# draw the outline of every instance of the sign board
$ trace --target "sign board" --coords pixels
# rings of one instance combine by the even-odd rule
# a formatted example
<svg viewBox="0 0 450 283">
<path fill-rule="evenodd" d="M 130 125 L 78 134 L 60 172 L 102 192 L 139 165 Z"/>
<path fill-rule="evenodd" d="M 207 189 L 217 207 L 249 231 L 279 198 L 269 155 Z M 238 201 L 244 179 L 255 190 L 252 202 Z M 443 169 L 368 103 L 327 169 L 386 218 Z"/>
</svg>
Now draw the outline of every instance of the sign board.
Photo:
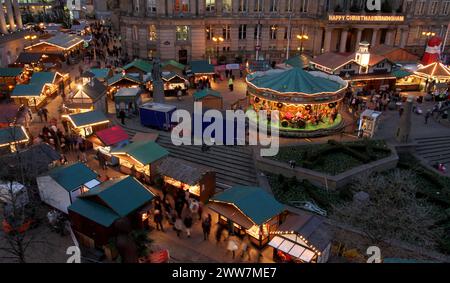
<svg viewBox="0 0 450 283">
<path fill-rule="evenodd" d="M 327 19 L 331 22 L 404 22 L 405 18 L 405 16 L 399 15 L 329 15 Z"/>
</svg>

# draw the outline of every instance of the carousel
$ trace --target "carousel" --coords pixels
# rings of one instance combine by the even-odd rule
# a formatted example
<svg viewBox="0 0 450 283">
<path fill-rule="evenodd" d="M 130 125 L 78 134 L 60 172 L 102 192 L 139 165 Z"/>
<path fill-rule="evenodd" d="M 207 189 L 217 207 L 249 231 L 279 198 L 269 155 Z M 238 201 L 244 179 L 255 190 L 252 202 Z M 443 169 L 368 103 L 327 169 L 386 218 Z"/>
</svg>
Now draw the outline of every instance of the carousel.
<svg viewBox="0 0 450 283">
<path fill-rule="evenodd" d="M 330 134 L 342 129 L 343 119 L 339 111 L 340 103 L 349 84 L 338 76 L 330 75 L 320 72 L 308 72 L 296 67 L 286 70 L 271 70 L 264 72 L 257 72 L 250 74 L 246 77 L 247 89 L 249 97 L 250 110 L 258 111 L 267 109 L 268 113 L 274 110 L 278 110 L 280 114 L 279 121 L 275 126 L 279 128 L 280 135 L 287 136 L 317 136 Z"/>
</svg>

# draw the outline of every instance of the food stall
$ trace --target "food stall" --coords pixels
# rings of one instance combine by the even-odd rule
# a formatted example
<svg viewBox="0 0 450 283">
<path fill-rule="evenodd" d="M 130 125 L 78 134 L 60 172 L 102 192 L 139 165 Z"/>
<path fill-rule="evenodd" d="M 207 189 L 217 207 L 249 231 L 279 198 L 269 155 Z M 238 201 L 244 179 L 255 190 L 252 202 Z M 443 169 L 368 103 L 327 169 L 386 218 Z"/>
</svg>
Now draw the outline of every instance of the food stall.
<svg viewBox="0 0 450 283">
<path fill-rule="evenodd" d="M 216 213 L 218 223 L 234 230 L 234 233 L 241 236 L 248 235 L 251 242 L 258 247 L 263 247 L 270 241 L 270 233 L 278 230 L 279 223 L 283 222 L 285 209 L 283 205 L 277 201 L 274 197 L 261 188 L 257 187 L 235 186 L 227 190 L 212 197 L 208 204 L 208 208 Z"/>
<path fill-rule="evenodd" d="M 108 128 L 110 122 L 106 116 L 102 112 L 98 110 L 92 110 L 94 111 L 82 112 L 83 113 L 70 114 L 62 119 L 66 119 L 70 122 L 69 125 L 70 131 L 71 131 L 82 136 L 82 137 L 86 137 L 90 136 L 100 130 Z"/>
<path fill-rule="evenodd" d="M 123 72 L 115 75 L 109 79 L 107 80 L 108 92 L 108 96 L 111 100 L 112 99 L 114 98 L 114 94 L 121 88 L 140 88 L 144 86 L 144 81 L 142 80 L 137 76 Z"/>
<path fill-rule="evenodd" d="M 107 90 L 105 85 L 95 78 L 91 78 L 90 81 L 86 81 L 83 85 L 79 85 L 77 91 L 71 94 L 66 101 L 63 106 L 65 110 L 69 113 L 77 113 L 90 111 L 95 110 L 106 112 L 106 94 Z"/>
<path fill-rule="evenodd" d="M 177 94 L 178 89 L 182 89 L 182 94 L 185 95 L 187 90 L 186 85 L 188 81 L 185 77 L 174 72 L 162 72 L 161 77 L 163 83 L 165 96 L 176 96 Z M 151 91 L 149 92 L 153 93 L 153 85 L 152 81 L 148 81 L 150 82 L 147 82 L 147 88 Z"/>
<path fill-rule="evenodd" d="M 152 183 L 155 179 L 157 175 L 157 166 L 161 163 L 163 158 L 167 157 L 170 153 L 165 149 L 153 141 L 140 141 L 138 142 L 134 142 L 129 144 L 124 147 L 111 150 L 111 154 L 119 158 L 121 172 L 134 176 L 138 179 L 146 183 Z"/>
<path fill-rule="evenodd" d="M 112 127 L 98 131 L 93 135 L 87 138 L 87 142 L 91 142 L 93 150 L 99 150 L 107 159 L 106 161 L 113 166 L 118 165 L 120 160 L 116 157 L 111 154 L 112 149 L 119 149 L 124 147 L 130 143 L 130 138 L 128 134 L 121 127 L 116 125 Z"/>
<path fill-rule="evenodd" d="M 161 71 L 164 72 L 173 72 L 180 75 L 183 75 L 183 73 L 186 67 L 185 65 L 178 62 L 174 60 L 167 60 L 161 64 Z"/>
<path fill-rule="evenodd" d="M 412 76 L 417 77 L 420 81 L 421 88 L 427 91 L 430 90 L 435 90 L 429 87 L 440 83 L 444 83 L 449 84 L 450 82 L 450 69 L 440 62 L 438 61 L 422 67 L 416 70 Z"/>
<path fill-rule="evenodd" d="M 197 91 L 193 94 L 194 102 L 200 102 L 202 103 L 202 107 L 206 109 L 213 109 L 222 110 L 223 106 L 223 98 L 220 92 L 207 88 L 202 89 L 204 90 Z"/>
<path fill-rule="evenodd" d="M 166 157 L 159 165 L 157 169 L 163 180 L 165 185 L 172 189 L 172 193 L 176 196 L 177 190 L 189 191 L 190 196 L 194 197 L 204 203 L 208 201 L 208 199 L 214 195 L 216 183 L 215 172 L 211 170 L 211 168 L 199 165 L 194 163 L 179 159 L 170 157 Z"/>
<path fill-rule="evenodd" d="M 208 79 L 211 81 L 213 80 L 214 70 L 214 65 L 213 65 L 207 62 L 209 61 L 204 60 L 200 60 L 196 61 L 191 61 L 190 64 L 190 71 L 193 75 L 193 76 L 191 80 L 191 84 L 192 86 L 196 85 L 200 80 L 206 81 L 204 80 Z"/>
<path fill-rule="evenodd" d="M 132 115 L 139 115 L 139 107 L 142 101 L 141 97 L 142 91 L 140 88 L 120 88 L 114 96 L 115 107 L 116 111 L 116 116 L 119 117 L 120 111 L 124 110 L 126 117 L 130 117 Z"/>
<path fill-rule="evenodd" d="M 363 137 L 372 138 L 374 135 L 378 126 L 379 120 L 380 115 L 381 116 L 382 112 L 367 109 L 361 115 L 359 122 L 358 135 L 359 137 Z"/>
</svg>

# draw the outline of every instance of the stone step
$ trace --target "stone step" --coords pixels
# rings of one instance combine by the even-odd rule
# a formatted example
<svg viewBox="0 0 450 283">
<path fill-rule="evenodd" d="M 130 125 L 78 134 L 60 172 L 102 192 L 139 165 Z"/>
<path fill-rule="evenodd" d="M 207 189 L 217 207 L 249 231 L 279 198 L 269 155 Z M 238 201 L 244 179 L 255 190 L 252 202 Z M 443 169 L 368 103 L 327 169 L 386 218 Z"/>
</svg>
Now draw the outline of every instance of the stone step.
<svg viewBox="0 0 450 283">
<path fill-rule="evenodd" d="M 440 152 L 450 152 L 450 147 L 443 147 L 445 148 L 439 147 L 433 147 L 431 148 L 416 148 L 416 151 L 421 155 L 430 154 Z"/>
<path fill-rule="evenodd" d="M 450 136 L 436 136 L 434 137 L 428 137 L 420 138 L 416 138 L 415 141 L 421 144 L 423 143 L 432 142 L 438 140 L 450 140 Z"/>
<path fill-rule="evenodd" d="M 442 140 L 431 142 L 423 143 L 418 145 L 417 147 L 420 148 L 426 148 L 436 146 L 442 146 L 440 145 L 449 146 L 450 148 L 450 139 L 446 140 Z"/>
</svg>

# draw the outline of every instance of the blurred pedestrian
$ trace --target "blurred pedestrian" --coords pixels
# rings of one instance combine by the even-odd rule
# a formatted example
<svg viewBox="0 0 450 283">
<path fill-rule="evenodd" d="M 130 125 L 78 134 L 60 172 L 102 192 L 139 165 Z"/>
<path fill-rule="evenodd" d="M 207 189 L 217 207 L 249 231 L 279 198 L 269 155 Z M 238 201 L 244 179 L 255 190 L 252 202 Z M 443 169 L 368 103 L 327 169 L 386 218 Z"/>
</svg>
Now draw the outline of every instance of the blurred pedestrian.
<svg viewBox="0 0 450 283">
<path fill-rule="evenodd" d="M 233 235 L 230 235 L 228 239 L 227 248 L 228 251 L 232 253 L 232 258 L 235 259 L 235 254 L 239 247 L 237 237 Z"/>
<path fill-rule="evenodd" d="M 180 217 L 177 217 L 174 224 L 174 228 L 176 232 L 177 236 L 177 237 L 181 237 L 181 233 L 183 228 L 183 223 Z"/>
<path fill-rule="evenodd" d="M 186 229 L 187 237 L 190 238 L 191 234 L 191 230 L 193 222 L 192 216 L 189 212 L 185 217 L 183 222 Z"/>
<path fill-rule="evenodd" d="M 205 240 L 209 239 L 210 231 L 211 230 L 212 218 L 210 214 L 208 214 L 208 215 L 202 222 L 202 228 L 204 237 L 204 241 Z"/>
<path fill-rule="evenodd" d="M 162 223 L 163 217 L 161 211 L 162 210 L 155 210 L 154 213 L 154 221 L 156 225 L 156 227 L 159 232 L 160 229 L 163 233 L 164 231 L 164 229 Z"/>
</svg>

